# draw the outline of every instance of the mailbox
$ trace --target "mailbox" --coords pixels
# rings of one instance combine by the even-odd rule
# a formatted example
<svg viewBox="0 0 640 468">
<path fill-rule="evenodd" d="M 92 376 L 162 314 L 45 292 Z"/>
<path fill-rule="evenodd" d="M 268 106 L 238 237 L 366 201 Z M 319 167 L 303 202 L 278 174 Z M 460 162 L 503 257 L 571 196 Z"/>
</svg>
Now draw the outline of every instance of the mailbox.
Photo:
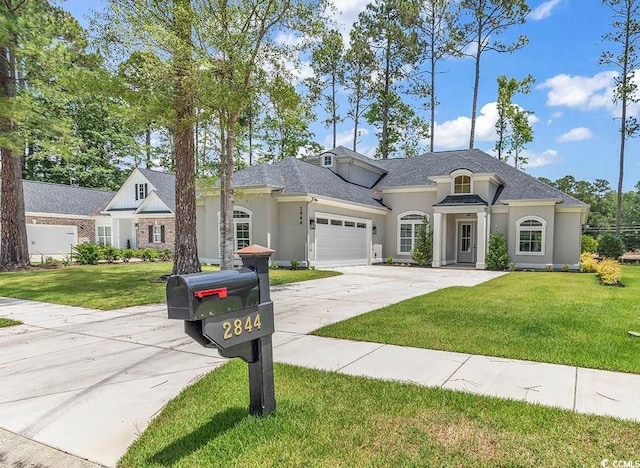
<svg viewBox="0 0 640 468">
<path fill-rule="evenodd" d="M 166 289 L 168 318 L 184 320 L 185 333 L 204 346 L 215 346 L 223 357 L 239 357 L 249 364 L 250 401 L 250 413 L 258 415 L 268 414 L 275 411 L 275 401 L 273 377 L 272 336 L 274 332 L 274 316 L 269 287 L 268 261 L 273 250 L 253 245 L 237 251 L 243 261 L 244 269 L 170 276 Z"/>
<path fill-rule="evenodd" d="M 167 285 L 167 295 L 168 315 L 170 319 L 180 319 L 190 321 L 198 320 L 215 315 L 219 315 L 253 306 L 257 306 L 259 302 L 258 276 L 255 271 L 248 268 L 243 268 L 239 270 L 229 270 L 217 272 L 170 276 Z"/>
</svg>

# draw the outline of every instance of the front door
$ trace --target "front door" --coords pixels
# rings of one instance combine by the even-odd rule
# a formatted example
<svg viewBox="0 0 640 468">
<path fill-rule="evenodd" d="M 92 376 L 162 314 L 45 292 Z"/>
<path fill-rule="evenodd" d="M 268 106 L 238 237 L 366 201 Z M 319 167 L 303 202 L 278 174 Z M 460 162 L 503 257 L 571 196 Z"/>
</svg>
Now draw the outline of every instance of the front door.
<svg viewBox="0 0 640 468">
<path fill-rule="evenodd" d="M 460 222 L 458 226 L 457 257 L 459 263 L 476 263 L 476 222 Z"/>
</svg>

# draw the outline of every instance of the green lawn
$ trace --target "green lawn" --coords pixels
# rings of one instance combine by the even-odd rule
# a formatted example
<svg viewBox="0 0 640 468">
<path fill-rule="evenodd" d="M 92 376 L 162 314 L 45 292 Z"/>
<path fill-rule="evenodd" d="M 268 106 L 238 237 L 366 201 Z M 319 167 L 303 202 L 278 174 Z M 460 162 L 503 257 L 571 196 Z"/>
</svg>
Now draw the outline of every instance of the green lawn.
<svg viewBox="0 0 640 468">
<path fill-rule="evenodd" d="M 640 424 L 603 417 L 589 416 L 534 405 L 406 384 L 378 381 L 282 365 L 275 366 L 277 412 L 265 419 L 247 416 L 248 398 L 246 363 L 236 360 L 209 374 L 184 391 L 167 405 L 118 463 L 123 467 L 198 467 L 355 466 L 524 466 L 600 466 L 601 460 L 636 460 L 640 455 Z"/>
<path fill-rule="evenodd" d="M 165 281 L 160 277 L 171 273 L 172 262 L 139 262 L 129 263 L 82 266 L 74 266 L 61 269 L 20 271 L 0 273 L 0 296 L 11 297 L 59 304 L 79 306 L 104 310 L 109 310 L 138 305 L 165 302 Z M 322 278 L 341 274 L 333 271 L 311 270 L 301 270 L 293 271 L 281 269 L 270 271 L 271 284 L 278 284 Z M 213 267 L 204 267 L 205 272 L 218 269 Z"/>
<path fill-rule="evenodd" d="M 12 326 L 21 324 L 21 322 L 10 319 L 0 317 L 0 328 Z"/>
<path fill-rule="evenodd" d="M 640 331 L 640 267 L 624 266 L 622 280 L 626 287 L 609 287 L 600 285 L 595 274 L 515 272 L 474 287 L 453 287 L 401 302 L 318 330 L 317 335 L 434 349 L 556 363 L 636 373 L 640 373 L 640 338 L 629 337 L 628 331 Z"/>
</svg>

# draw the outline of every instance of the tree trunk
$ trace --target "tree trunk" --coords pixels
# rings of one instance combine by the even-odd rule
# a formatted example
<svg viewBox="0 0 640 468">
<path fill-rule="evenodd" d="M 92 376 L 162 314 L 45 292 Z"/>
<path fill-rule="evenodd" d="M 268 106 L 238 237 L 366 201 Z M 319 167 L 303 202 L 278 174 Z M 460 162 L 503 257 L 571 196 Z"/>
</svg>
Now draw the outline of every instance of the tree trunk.
<svg viewBox="0 0 640 468">
<path fill-rule="evenodd" d="M 148 124 L 145 133 L 145 166 L 147 169 L 151 169 L 153 165 L 151 159 L 151 126 L 152 125 Z"/>
<path fill-rule="evenodd" d="M 0 176 L 2 178 L 1 187 L 0 218 L 0 269 L 15 269 L 26 268 L 29 264 L 29 260 L 22 175 L 22 166 L 21 157 L 15 156 L 9 147 L 0 148 L 1 169 Z M 7 47 L 1 47 L 0 52 L 0 98 L 9 101 L 16 98 L 16 60 L 11 50 Z M 0 132 L 8 133 L 13 130 L 11 121 L 6 117 L 0 121 Z"/>
<path fill-rule="evenodd" d="M 359 122 L 360 104 L 361 99 L 360 96 L 360 92 L 358 88 L 354 113 L 354 123 L 353 146 L 353 151 L 356 152 L 357 150 L 358 126 Z"/>
<path fill-rule="evenodd" d="M 221 205 L 220 228 L 220 268 L 223 270 L 233 268 L 234 252 L 234 226 L 233 219 L 234 193 L 232 184 L 233 170 L 233 155 L 235 143 L 235 127 L 238 116 L 231 116 L 226 121 L 226 128 L 223 134 L 223 149 L 221 156 Z"/>
<path fill-rule="evenodd" d="M 196 225 L 195 178 L 194 126 L 194 99 L 190 76 L 193 66 L 190 47 L 190 40 L 191 24 L 189 14 L 190 0 L 174 0 L 174 22 L 176 35 L 180 40 L 174 51 L 174 75 L 175 147 L 175 170 L 176 174 L 175 187 L 175 247 L 173 273 L 178 274 L 194 273 L 200 271 L 197 249 Z"/>
<path fill-rule="evenodd" d="M 332 73 L 332 99 L 331 103 L 332 107 L 332 119 L 333 141 L 333 148 L 337 147 L 336 146 L 337 138 L 337 118 L 336 89 L 336 77 L 335 73 Z"/>
<path fill-rule="evenodd" d="M 382 112 L 381 154 L 383 159 L 387 159 L 389 154 L 388 130 L 389 112 L 390 67 L 391 53 L 391 42 L 389 38 L 387 38 L 386 52 L 385 57 L 385 69 L 383 101 Z"/>
<path fill-rule="evenodd" d="M 480 65 L 482 49 L 482 30 L 480 29 L 477 40 L 477 47 L 475 59 L 475 68 L 474 85 L 472 107 L 471 124 L 469 145 L 469 149 L 473 149 L 475 141 L 475 132 L 477 109 L 477 104 L 479 88 L 480 72 Z"/>
<path fill-rule="evenodd" d="M 435 58 L 436 48 L 435 42 L 436 34 L 436 20 L 435 5 L 434 3 L 430 4 L 432 9 L 430 18 L 431 20 L 431 28 L 432 36 L 430 46 L 431 50 L 430 61 L 431 74 L 430 107 L 430 136 L 429 151 L 434 152 L 434 141 L 435 119 L 435 107 L 436 103 L 435 92 L 435 79 L 436 57 Z"/>
</svg>

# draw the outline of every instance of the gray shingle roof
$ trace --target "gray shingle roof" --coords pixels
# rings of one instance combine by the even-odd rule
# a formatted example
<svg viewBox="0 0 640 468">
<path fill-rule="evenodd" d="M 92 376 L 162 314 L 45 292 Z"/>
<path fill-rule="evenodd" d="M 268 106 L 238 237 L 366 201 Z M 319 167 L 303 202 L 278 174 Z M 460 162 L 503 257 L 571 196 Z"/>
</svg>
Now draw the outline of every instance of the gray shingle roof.
<svg viewBox="0 0 640 468">
<path fill-rule="evenodd" d="M 378 184 L 375 188 L 385 188 L 409 186 L 426 186 L 435 184 L 428 177 L 447 175 L 458 169 L 467 169 L 474 173 L 493 173 L 505 182 L 504 188 L 493 203 L 500 204 L 505 200 L 543 199 L 558 198 L 566 205 L 577 205 L 586 206 L 584 203 L 499 160 L 492 156 L 479 150 L 464 150 L 429 153 L 413 158 L 379 160 L 379 164 L 390 172 Z"/>
<path fill-rule="evenodd" d="M 161 200 L 175 213 L 175 175 L 168 173 L 151 170 L 142 168 L 138 168 L 143 175 L 147 178 L 152 185 L 156 187 L 156 191 Z"/>
<path fill-rule="evenodd" d="M 77 215 L 89 215 L 98 214 L 114 196 L 115 192 L 43 182 L 23 180 L 23 186 L 26 212 Z"/>
<path fill-rule="evenodd" d="M 324 152 L 318 157 L 313 159 L 319 159 L 322 155 L 329 154 L 333 154 L 336 158 L 345 157 L 352 158 L 360 161 L 370 165 L 384 170 L 384 167 L 377 163 L 380 161 L 373 159 L 359 153 L 353 151 L 343 146 L 340 146 Z"/>
<path fill-rule="evenodd" d="M 262 164 L 245 169 L 234 174 L 233 179 L 233 185 L 239 187 L 246 187 L 264 185 L 272 185 L 280 188 L 283 194 L 310 194 L 352 202 L 379 208 L 384 208 L 373 196 L 373 191 L 367 188 L 348 183 L 329 169 L 320 167 L 298 159 L 290 158 L 273 164 Z"/>
</svg>

